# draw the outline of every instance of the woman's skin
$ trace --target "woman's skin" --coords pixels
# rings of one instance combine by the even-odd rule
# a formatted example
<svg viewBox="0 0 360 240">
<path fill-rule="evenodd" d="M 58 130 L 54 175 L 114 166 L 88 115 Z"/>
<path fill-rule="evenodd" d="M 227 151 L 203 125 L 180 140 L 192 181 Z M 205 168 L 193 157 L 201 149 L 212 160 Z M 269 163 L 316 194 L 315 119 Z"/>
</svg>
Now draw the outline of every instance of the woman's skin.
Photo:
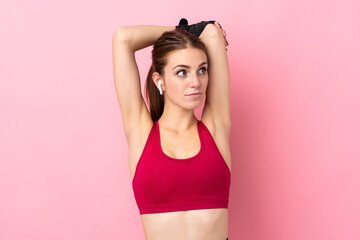
<svg viewBox="0 0 360 240">
<path fill-rule="evenodd" d="M 230 102 L 229 89 L 230 79 L 226 49 L 226 32 L 216 24 L 208 24 L 200 36 L 207 49 L 209 60 L 200 49 L 189 48 L 175 51 L 169 54 L 164 76 L 154 73 L 152 78 L 157 87 L 158 80 L 162 80 L 162 88 L 165 100 L 164 111 L 159 121 L 161 146 L 164 153 L 170 157 L 180 159 L 189 158 L 197 154 L 200 149 L 200 141 L 196 126 L 197 120 L 193 111 L 200 106 L 207 95 L 201 120 L 208 128 L 230 171 L 231 169 L 231 158 L 229 142 L 231 124 L 230 115 Z M 153 123 L 141 92 L 141 87 L 139 74 L 135 59 L 136 51 L 154 44 L 164 31 L 174 30 L 175 26 L 157 26 L 144 25 L 140 26 L 126 26 L 117 28 L 113 37 L 113 56 L 114 78 L 117 95 L 122 114 L 123 125 L 129 148 L 129 162 L 131 177 L 133 179 L 136 167 L 152 127 Z M 140 215 L 142 220 L 146 240 L 225 240 L 228 236 L 228 208 L 216 208 L 214 209 L 201 209 Z M 203 93 L 197 99 L 190 98 L 186 95 L 195 92 Z M 179 67 L 173 68 L 180 64 L 186 64 L 189 68 Z M 200 66 L 203 62 L 207 63 Z"/>
</svg>

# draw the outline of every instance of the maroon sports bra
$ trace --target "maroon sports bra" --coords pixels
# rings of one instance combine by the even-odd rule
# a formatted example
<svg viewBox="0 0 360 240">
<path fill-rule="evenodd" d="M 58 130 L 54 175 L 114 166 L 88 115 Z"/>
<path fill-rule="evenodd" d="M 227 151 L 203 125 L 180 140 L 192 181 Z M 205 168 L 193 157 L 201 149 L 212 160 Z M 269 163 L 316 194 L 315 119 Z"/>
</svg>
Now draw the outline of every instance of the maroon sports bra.
<svg viewBox="0 0 360 240">
<path fill-rule="evenodd" d="M 135 199 L 139 209 L 140 214 L 169 212 L 199 209 L 224 208 L 228 208 L 231 179 L 231 173 L 226 163 L 217 147 L 213 138 L 210 132 L 203 122 L 198 120 L 197 128 L 201 144 L 200 150 L 195 156 L 184 159 L 176 159 L 166 155 L 162 150 L 160 140 L 159 126 L 157 120 L 153 125 L 136 168 L 132 184 Z"/>
</svg>

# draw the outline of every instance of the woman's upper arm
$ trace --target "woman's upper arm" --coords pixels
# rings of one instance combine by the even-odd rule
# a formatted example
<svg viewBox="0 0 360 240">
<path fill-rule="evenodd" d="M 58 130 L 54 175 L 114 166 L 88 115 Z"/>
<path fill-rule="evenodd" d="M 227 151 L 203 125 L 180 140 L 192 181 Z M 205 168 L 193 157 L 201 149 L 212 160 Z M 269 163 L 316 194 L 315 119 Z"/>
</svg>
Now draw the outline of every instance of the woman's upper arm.
<svg viewBox="0 0 360 240">
<path fill-rule="evenodd" d="M 218 127 L 224 127 L 227 129 L 222 129 L 229 131 L 231 126 L 230 109 L 230 77 L 228 61 L 225 45 L 224 37 L 221 29 L 217 26 L 213 24 L 208 24 L 200 36 L 201 40 L 205 43 L 207 49 L 209 60 L 209 66 L 208 70 L 209 78 L 203 115 L 209 115 Z"/>
<path fill-rule="evenodd" d="M 144 117 L 144 113 L 150 116 L 141 92 L 141 85 L 139 73 L 135 58 L 135 52 L 129 48 L 128 42 L 129 40 L 125 32 L 118 28 L 114 33 L 112 41 L 113 66 L 114 82 L 117 96 L 120 107 L 125 133 L 128 138 L 130 132 L 138 127 L 142 118 Z"/>
</svg>

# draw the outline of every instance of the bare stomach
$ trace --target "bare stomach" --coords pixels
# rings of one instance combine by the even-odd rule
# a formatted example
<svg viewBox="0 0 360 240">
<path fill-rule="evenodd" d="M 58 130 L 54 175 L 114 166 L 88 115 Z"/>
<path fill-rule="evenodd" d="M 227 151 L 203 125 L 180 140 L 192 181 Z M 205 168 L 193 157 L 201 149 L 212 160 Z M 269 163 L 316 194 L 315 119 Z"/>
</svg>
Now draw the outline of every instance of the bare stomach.
<svg viewBox="0 0 360 240">
<path fill-rule="evenodd" d="M 181 211 L 160 213 L 148 214 L 144 214 L 140 215 L 144 229 L 146 240 L 221 240 L 225 240 L 228 236 L 228 209 L 224 208 L 217 208 L 213 209 L 204 209 Z"/>
</svg>

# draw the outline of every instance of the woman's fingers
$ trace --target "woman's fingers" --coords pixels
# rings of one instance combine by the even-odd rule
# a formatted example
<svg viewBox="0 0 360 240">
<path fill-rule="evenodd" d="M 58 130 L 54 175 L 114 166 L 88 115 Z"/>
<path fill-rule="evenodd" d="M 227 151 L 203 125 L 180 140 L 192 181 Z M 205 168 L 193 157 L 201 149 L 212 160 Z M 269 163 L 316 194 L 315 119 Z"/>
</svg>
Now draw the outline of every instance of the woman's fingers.
<svg viewBox="0 0 360 240">
<path fill-rule="evenodd" d="M 222 31 L 224 38 L 225 42 L 225 46 L 229 46 L 229 44 L 227 40 L 226 41 L 226 37 L 227 35 L 225 30 L 224 30 L 219 22 L 215 21 L 215 25 L 217 25 Z"/>
</svg>

